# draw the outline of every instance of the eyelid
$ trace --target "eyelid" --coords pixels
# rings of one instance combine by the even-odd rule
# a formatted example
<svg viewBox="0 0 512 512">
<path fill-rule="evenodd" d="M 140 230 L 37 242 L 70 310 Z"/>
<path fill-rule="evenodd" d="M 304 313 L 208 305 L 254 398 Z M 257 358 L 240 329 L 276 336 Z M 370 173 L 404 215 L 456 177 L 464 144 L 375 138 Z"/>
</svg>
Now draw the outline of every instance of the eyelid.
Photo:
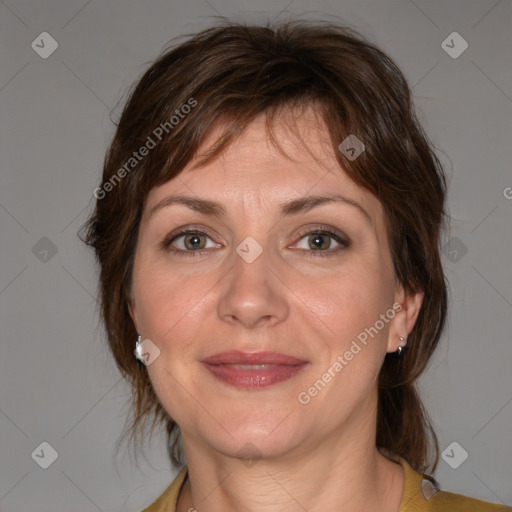
<svg viewBox="0 0 512 512">
<path fill-rule="evenodd" d="M 325 256 L 331 255 L 347 248 L 351 245 L 351 240 L 341 231 L 331 226 L 320 224 L 316 224 L 302 229 L 298 234 L 293 237 L 297 239 L 292 245 L 292 247 L 308 235 L 310 236 L 318 233 L 325 234 L 334 239 L 339 245 L 339 247 L 323 251 L 321 250 L 316 251 L 314 250 L 309 251 L 301 248 L 300 251 L 312 253 L 310 256 L 316 255 Z M 187 235 L 196 233 L 200 235 L 206 235 L 215 245 L 220 245 L 213 240 L 213 237 L 204 226 L 187 225 L 176 229 L 166 236 L 160 244 L 159 244 L 164 251 L 192 256 L 196 255 L 199 256 L 212 249 L 211 248 L 187 251 L 182 249 L 169 249 L 170 246 L 175 240 Z"/>
<path fill-rule="evenodd" d="M 165 236 L 161 243 L 159 244 L 164 251 L 169 251 L 169 247 L 175 240 L 184 236 L 188 234 L 198 233 L 198 234 L 207 236 L 211 240 L 213 241 L 214 236 L 203 226 L 186 225 L 188 226 L 181 227 L 174 230 L 169 234 Z M 198 251 L 183 251 L 176 248 L 176 252 L 186 252 L 190 253 L 194 252 L 199 253 L 205 250 L 205 249 Z M 215 244 L 219 245 L 216 241 Z"/>
<path fill-rule="evenodd" d="M 308 236 L 311 236 L 315 234 L 323 234 L 328 236 L 329 238 L 334 239 L 338 246 L 324 250 L 319 250 L 297 249 L 300 251 L 308 258 L 327 257 L 335 257 L 350 247 L 352 242 L 345 234 L 337 229 L 330 226 L 318 225 L 315 227 L 304 228 L 298 235 L 298 240 L 291 246 L 293 247 L 297 245 L 301 240 Z"/>
<path fill-rule="evenodd" d="M 339 238 L 344 245 L 348 246 L 351 242 L 350 238 L 341 231 L 331 226 L 319 224 L 315 224 L 317 225 L 307 227 L 301 230 L 297 235 L 299 238 L 297 241 L 301 239 L 305 236 L 309 234 L 322 233 L 334 235 L 334 236 Z"/>
</svg>

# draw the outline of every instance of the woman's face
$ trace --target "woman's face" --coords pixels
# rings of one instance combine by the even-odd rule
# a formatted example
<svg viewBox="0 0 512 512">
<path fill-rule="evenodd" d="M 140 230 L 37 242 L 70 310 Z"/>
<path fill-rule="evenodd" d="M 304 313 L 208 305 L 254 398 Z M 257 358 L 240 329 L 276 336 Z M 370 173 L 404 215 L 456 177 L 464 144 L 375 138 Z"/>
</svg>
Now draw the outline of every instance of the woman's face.
<svg viewBox="0 0 512 512">
<path fill-rule="evenodd" d="M 383 207 L 373 195 L 355 185 L 339 167 L 330 146 L 328 131 L 310 109 L 295 122 L 314 157 L 301 145 L 300 140 L 281 123 L 275 127 L 279 142 L 291 159 L 284 156 L 268 141 L 261 115 L 223 155 L 207 167 L 192 169 L 193 161 L 176 178 L 150 191 L 141 222 L 133 274 L 133 300 L 130 311 L 140 334 L 159 348 L 160 354 L 147 367 L 153 387 L 166 411 L 180 426 L 184 441 L 193 439 L 225 455 L 236 456 L 242 450 L 248 456 L 275 456 L 313 448 L 335 432 L 371 432 L 375 425 L 378 373 L 386 353 L 397 350 L 400 335 L 406 337 L 414 322 L 398 304 L 407 302 L 401 287 L 397 287 L 385 229 Z M 346 198 L 333 201 L 306 201 L 311 196 Z M 176 196 L 186 197 L 195 203 L 170 202 Z M 202 148 L 207 149 L 219 132 L 214 131 Z M 216 202 L 217 212 L 202 201 Z M 247 357 L 237 360 L 232 352 Z"/>
</svg>

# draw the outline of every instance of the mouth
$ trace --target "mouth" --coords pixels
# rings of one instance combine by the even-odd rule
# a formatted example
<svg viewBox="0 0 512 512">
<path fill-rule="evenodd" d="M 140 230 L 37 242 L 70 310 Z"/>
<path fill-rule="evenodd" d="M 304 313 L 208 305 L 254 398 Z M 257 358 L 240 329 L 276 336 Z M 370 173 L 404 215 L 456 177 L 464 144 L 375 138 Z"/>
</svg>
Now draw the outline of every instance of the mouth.
<svg viewBox="0 0 512 512">
<path fill-rule="evenodd" d="M 283 354 L 268 352 L 251 353 L 235 352 L 226 352 L 211 356 L 201 361 L 204 367 L 215 377 L 225 383 L 238 388 L 253 389 L 261 389 L 289 379 L 294 376 L 307 366 L 310 362 Z"/>
</svg>

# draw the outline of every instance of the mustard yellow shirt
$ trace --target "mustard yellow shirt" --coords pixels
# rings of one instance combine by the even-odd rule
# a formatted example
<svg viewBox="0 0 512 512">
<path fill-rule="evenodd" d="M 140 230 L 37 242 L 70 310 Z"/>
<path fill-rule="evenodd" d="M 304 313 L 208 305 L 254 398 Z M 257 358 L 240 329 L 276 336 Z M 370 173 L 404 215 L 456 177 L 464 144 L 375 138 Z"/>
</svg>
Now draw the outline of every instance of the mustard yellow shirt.
<svg viewBox="0 0 512 512">
<path fill-rule="evenodd" d="M 398 459 L 405 471 L 405 481 L 403 495 L 398 512 L 512 512 L 512 507 L 494 504 L 461 495 L 439 490 L 436 485 L 415 470 L 403 459 Z M 179 493 L 187 475 L 187 467 L 184 466 L 174 480 L 159 498 L 141 512 L 176 512 L 176 506 Z"/>
</svg>

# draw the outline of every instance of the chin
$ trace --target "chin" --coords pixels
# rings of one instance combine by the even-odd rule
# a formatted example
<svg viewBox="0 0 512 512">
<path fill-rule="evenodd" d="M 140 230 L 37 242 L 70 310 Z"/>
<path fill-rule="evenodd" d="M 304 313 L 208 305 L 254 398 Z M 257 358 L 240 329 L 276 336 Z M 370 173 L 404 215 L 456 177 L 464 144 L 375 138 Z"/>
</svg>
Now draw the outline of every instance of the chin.
<svg viewBox="0 0 512 512">
<path fill-rule="evenodd" d="M 265 422 L 253 420 L 242 422 L 236 417 L 231 425 L 228 421 L 222 422 L 223 428 L 208 429 L 208 432 L 196 432 L 196 435 L 200 436 L 213 448 L 227 456 L 244 460 L 248 459 L 255 460 L 263 458 L 271 458 L 283 456 L 302 444 L 307 438 L 304 433 L 304 426 L 294 425 L 290 422 L 297 419 L 297 415 L 287 413 L 290 418 L 283 420 L 288 415 L 284 414 L 268 417 Z"/>
<path fill-rule="evenodd" d="M 226 444 L 222 443 L 214 447 L 220 452 L 227 456 L 238 459 L 249 467 L 258 461 L 264 459 L 270 459 L 284 457 L 297 447 L 297 440 L 291 440 L 288 436 L 286 439 L 274 438 L 276 439 L 263 438 L 256 436 L 247 435 L 233 438 Z"/>
</svg>

